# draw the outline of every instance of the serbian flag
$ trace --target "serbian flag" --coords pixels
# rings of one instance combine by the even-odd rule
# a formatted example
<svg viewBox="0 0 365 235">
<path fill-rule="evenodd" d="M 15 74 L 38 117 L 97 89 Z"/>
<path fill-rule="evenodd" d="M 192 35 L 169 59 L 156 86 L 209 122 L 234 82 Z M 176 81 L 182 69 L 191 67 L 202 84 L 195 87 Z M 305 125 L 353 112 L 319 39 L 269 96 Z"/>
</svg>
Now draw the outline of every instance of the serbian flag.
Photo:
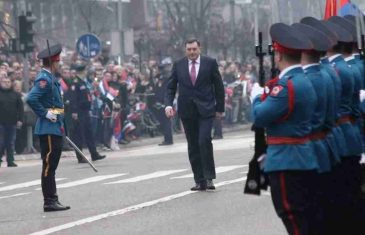
<svg viewBox="0 0 365 235">
<path fill-rule="evenodd" d="M 357 15 L 359 11 L 360 12 L 361 12 L 358 7 L 349 0 L 340 0 L 340 7 L 339 14 L 340 16 L 351 15 Z"/>
<path fill-rule="evenodd" d="M 109 86 L 109 84 L 104 78 L 101 82 L 100 80 L 99 86 L 100 92 L 105 96 L 112 101 L 118 96 L 119 92 L 119 91 Z"/>
<path fill-rule="evenodd" d="M 326 4 L 324 18 L 326 20 L 333 16 L 336 16 L 337 14 L 337 0 L 326 0 Z"/>
</svg>

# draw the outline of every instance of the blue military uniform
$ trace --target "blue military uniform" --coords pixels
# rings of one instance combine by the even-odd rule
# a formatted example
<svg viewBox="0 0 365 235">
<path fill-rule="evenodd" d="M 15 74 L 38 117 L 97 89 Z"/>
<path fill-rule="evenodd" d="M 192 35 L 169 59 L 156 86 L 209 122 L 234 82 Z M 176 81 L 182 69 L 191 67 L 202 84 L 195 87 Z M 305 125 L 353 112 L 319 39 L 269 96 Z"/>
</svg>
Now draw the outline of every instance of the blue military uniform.
<svg viewBox="0 0 365 235">
<path fill-rule="evenodd" d="M 313 148 L 317 157 L 319 167 L 318 172 L 328 172 L 331 168 L 331 164 L 329 156 L 329 151 L 324 140 L 326 138 L 327 134 L 324 124 L 326 119 L 328 115 L 327 111 L 328 107 L 328 101 L 329 95 L 326 88 L 328 87 L 325 80 L 321 73 L 319 64 L 312 64 L 303 68 L 307 77 L 312 83 L 312 84 L 317 96 L 317 104 L 313 114 L 311 125 L 312 125 L 312 132 L 311 132 Z"/>
<path fill-rule="evenodd" d="M 63 114 L 57 116 L 57 122 L 54 123 L 47 119 L 46 116 L 48 110 L 56 108 L 57 109 L 63 109 L 63 103 L 60 91 L 60 84 L 48 70 L 42 69 L 40 73 L 38 74 L 33 87 L 31 91 L 27 97 L 27 102 L 36 114 L 38 117 L 36 124 L 34 133 L 37 135 L 52 135 L 63 136 Z"/>
<path fill-rule="evenodd" d="M 363 77 L 361 73 L 361 71 L 356 62 L 355 58 L 352 56 L 348 58 L 346 58 L 346 60 L 351 70 L 352 70 L 355 84 L 354 85 L 354 91 L 352 105 L 352 122 L 357 139 L 358 147 L 357 145 L 358 155 L 361 155 L 364 145 L 363 147 L 362 138 L 362 125 L 363 127 L 362 118 L 361 106 L 360 99 L 360 91 L 363 87 Z"/>
<path fill-rule="evenodd" d="M 329 58 L 330 62 L 334 67 L 338 74 L 341 80 L 342 86 L 342 91 L 340 107 L 340 117 L 337 123 L 341 128 L 344 134 L 345 139 L 347 148 L 344 152 L 342 156 L 343 157 L 355 156 L 361 154 L 361 142 L 359 142 L 358 136 L 351 123 L 351 116 L 353 112 L 353 102 L 355 91 L 355 80 L 352 72 L 345 61 L 342 55 L 338 54 L 333 56 Z"/>
<path fill-rule="evenodd" d="M 286 68 L 280 73 L 278 82 L 270 92 L 266 99 L 262 100 L 261 97 L 256 97 L 253 102 L 253 116 L 255 126 L 266 128 L 268 145 L 267 154 L 264 165 L 264 171 L 268 173 L 270 182 L 272 199 L 276 211 L 278 215 L 282 220 L 289 234 L 308 234 L 312 231 L 313 221 L 315 214 L 314 196 L 315 197 L 314 189 L 312 182 L 316 181 L 316 171 L 319 166 L 312 145 L 308 136 L 312 132 L 311 121 L 317 102 L 315 91 L 309 79 L 307 79 L 301 66 L 299 60 L 297 64 Z M 297 55 L 300 59 L 301 50 L 308 50 L 312 49 L 312 45 L 309 39 L 300 35 L 299 31 L 282 23 L 271 25 L 270 33 L 274 43 L 275 51 L 284 54 L 288 53 Z"/>
<path fill-rule="evenodd" d="M 59 202 L 57 192 L 55 178 L 55 174 L 60 158 L 62 152 L 63 136 L 64 129 L 63 125 L 64 113 L 63 105 L 60 88 L 60 85 L 50 70 L 56 67 L 60 59 L 60 54 L 62 50 L 62 46 L 58 44 L 42 51 L 38 55 L 38 59 L 43 59 L 43 64 L 50 69 L 42 69 L 36 79 L 33 87 L 27 97 L 27 103 L 33 110 L 37 114 L 38 118 L 35 129 L 35 134 L 39 136 L 42 162 L 42 170 L 41 183 L 44 200 L 44 204 L 43 208 L 45 212 L 67 210 L 71 208 L 68 206 L 64 206 Z"/>
<path fill-rule="evenodd" d="M 335 125 L 332 129 L 331 131 L 334 137 L 334 138 L 338 152 L 333 155 L 335 159 L 340 160 L 340 156 L 343 156 L 346 152 L 347 147 L 344 135 L 341 128 L 337 125 L 336 124 L 341 115 L 340 112 L 340 108 L 342 89 L 342 85 L 341 80 L 336 72 L 329 62 L 328 58 L 326 57 L 321 59 L 321 67 L 322 73 L 323 73 L 327 74 L 330 78 L 334 86 L 335 102 L 334 108 L 335 118 Z"/>
</svg>

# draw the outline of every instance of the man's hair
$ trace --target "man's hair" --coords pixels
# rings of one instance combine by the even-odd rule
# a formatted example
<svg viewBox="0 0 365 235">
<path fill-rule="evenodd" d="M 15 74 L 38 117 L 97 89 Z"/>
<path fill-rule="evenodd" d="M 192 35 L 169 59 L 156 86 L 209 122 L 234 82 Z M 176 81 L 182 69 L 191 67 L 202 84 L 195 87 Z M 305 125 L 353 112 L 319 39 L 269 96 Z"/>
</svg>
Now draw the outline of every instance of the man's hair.
<svg viewBox="0 0 365 235">
<path fill-rule="evenodd" d="M 306 55 L 308 62 L 314 63 L 318 63 L 318 60 L 319 62 L 321 56 L 321 52 L 313 51 L 311 53 L 307 53 Z"/>
<path fill-rule="evenodd" d="M 48 67 L 50 67 L 50 62 L 48 58 L 44 59 L 42 61 L 43 66 Z"/>
<path fill-rule="evenodd" d="M 290 63 L 297 64 L 301 62 L 301 53 L 299 52 L 300 53 L 288 54 L 282 54 L 283 58 L 288 62 Z"/>
<path fill-rule="evenodd" d="M 199 47 L 200 47 L 200 41 L 198 39 L 194 38 L 189 38 L 191 39 L 187 39 L 185 42 L 185 47 L 188 43 L 189 44 L 196 42 Z"/>
<path fill-rule="evenodd" d="M 343 43 L 342 46 L 342 52 L 345 54 L 352 54 L 353 50 L 353 42 L 349 42 L 351 43 Z"/>
</svg>

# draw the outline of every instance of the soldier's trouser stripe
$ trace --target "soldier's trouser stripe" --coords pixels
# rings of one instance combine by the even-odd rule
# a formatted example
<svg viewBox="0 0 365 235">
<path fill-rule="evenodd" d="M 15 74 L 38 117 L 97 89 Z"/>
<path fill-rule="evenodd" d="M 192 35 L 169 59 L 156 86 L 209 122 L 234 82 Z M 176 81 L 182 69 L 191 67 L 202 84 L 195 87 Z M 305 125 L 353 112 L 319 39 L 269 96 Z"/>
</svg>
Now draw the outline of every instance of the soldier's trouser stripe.
<svg viewBox="0 0 365 235">
<path fill-rule="evenodd" d="M 286 187 L 285 176 L 284 172 L 281 172 L 280 175 L 280 183 L 281 191 L 283 206 L 284 209 L 288 215 L 288 218 L 292 224 L 294 235 L 300 235 L 299 229 L 296 222 L 295 221 L 294 215 L 292 213 L 290 205 L 287 198 L 287 192 Z"/>
<path fill-rule="evenodd" d="M 48 176 L 49 168 L 49 158 L 52 151 L 52 148 L 51 137 L 52 136 L 48 135 L 48 145 L 49 151 L 46 156 L 46 167 L 44 175 L 46 177 Z"/>
</svg>

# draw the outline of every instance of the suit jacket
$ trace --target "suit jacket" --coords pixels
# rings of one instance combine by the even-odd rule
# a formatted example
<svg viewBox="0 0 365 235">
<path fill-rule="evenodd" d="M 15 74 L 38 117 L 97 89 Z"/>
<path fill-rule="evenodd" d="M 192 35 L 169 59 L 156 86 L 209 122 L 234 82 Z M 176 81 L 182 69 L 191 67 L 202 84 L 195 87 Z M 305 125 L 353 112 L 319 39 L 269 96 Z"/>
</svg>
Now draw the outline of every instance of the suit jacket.
<svg viewBox="0 0 365 235">
<path fill-rule="evenodd" d="M 172 106 L 177 89 L 178 91 L 178 113 L 181 118 L 191 118 L 196 115 L 196 111 L 203 117 L 211 117 L 215 115 L 215 112 L 224 112 L 224 88 L 221 76 L 219 72 L 216 60 L 205 56 L 201 56 L 200 67 L 195 85 L 192 84 L 190 77 L 188 60 L 187 56 L 175 62 L 173 66 L 171 75 L 168 81 L 165 97 L 165 106 Z"/>
</svg>

